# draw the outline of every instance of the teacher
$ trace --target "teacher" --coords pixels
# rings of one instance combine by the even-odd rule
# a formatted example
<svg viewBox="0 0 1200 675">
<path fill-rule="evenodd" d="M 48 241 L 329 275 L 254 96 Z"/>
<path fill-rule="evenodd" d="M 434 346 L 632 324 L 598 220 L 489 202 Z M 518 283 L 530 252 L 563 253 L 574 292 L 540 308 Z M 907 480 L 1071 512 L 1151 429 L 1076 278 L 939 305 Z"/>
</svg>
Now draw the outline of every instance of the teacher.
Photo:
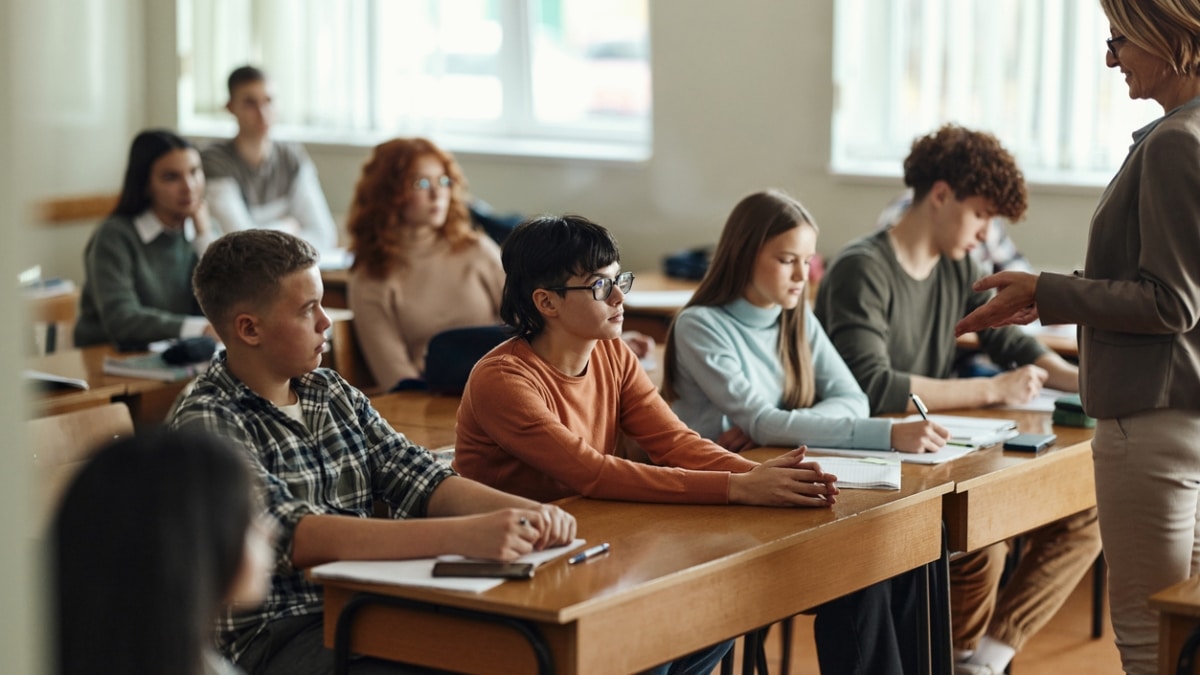
<svg viewBox="0 0 1200 675">
<path fill-rule="evenodd" d="M 998 288 L 997 296 L 958 323 L 957 334 L 1039 319 L 1046 324 L 1079 323 L 1081 391 L 1086 412 L 1098 420 L 1093 447 L 1101 535 L 1108 565 L 1112 620 L 1125 672 L 1155 674 L 1158 636 L 1157 615 L 1146 605 L 1149 595 L 1196 573 L 1200 552 L 1198 501 L 1200 494 L 1200 122 L 1200 0 L 1100 0 L 1111 26 L 1106 65 L 1123 73 L 1132 99 L 1153 99 L 1163 107 L 1163 116 L 1133 134 L 1134 142 L 1122 166 L 1103 194 L 1092 219 L 1084 271 L 1073 275 L 1004 272 L 979 280 L 976 289 Z"/>
</svg>

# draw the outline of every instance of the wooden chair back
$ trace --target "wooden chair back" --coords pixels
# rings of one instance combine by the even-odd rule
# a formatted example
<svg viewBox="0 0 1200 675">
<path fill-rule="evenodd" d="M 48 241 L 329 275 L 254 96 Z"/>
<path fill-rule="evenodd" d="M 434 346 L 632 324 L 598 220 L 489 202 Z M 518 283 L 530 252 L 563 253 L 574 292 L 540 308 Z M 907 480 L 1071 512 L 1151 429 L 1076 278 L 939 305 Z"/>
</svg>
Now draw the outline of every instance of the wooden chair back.
<svg viewBox="0 0 1200 675">
<path fill-rule="evenodd" d="M 77 290 L 62 294 L 41 298 L 32 298 L 28 300 L 35 334 L 36 353 L 40 355 L 71 348 L 73 344 L 72 333 L 77 318 L 80 299 L 80 294 Z"/>
<path fill-rule="evenodd" d="M 132 435 L 134 428 L 129 409 L 124 403 L 113 403 L 105 405 L 87 408 L 54 416 L 34 419 L 27 422 L 27 439 L 34 452 L 34 460 L 42 504 L 42 523 L 47 522 L 75 474 L 98 449 L 117 437 Z"/>
</svg>

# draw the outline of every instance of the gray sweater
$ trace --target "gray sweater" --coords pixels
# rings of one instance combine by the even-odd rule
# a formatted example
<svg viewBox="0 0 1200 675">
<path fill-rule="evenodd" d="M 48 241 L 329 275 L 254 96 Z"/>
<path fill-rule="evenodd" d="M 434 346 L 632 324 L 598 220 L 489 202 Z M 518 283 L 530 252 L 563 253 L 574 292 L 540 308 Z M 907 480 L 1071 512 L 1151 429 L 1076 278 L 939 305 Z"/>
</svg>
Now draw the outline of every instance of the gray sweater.
<svg viewBox="0 0 1200 675">
<path fill-rule="evenodd" d="M 85 279 L 81 297 L 79 317 L 75 326 L 74 339 L 77 346 L 110 343 L 126 346 L 144 345 L 153 341 L 179 337 L 184 318 L 201 313 L 191 290 L 191 275 L 199 257 L 181 232 L 164 232 L 149 243 L 143 243 L 131 217 L 113 216 L 99 226 L 84 249 Z"/>
<path fill-rule="evenodd" d="M 958 262 L 943 256 L 927 279 L 918 280 L 905 273 L 898 260 L 885 230 L 849 244 L 835 259 L 820 285 L 815 311 L 829 336 L 869 398 L 872 414 L 902 413 L 908 405 L 912 375 L 941 379 L 952 378 L 956 346 L 954 326 L 961 318 L 990 298 L 990 292 L 974 292 L 970 286 L 982 275 L 976 263 L 967 256 Z M 982 349 L 1001 367 L 1030 364 L 1048 351 L 1034 339 L 1012 326 L 979 332 Z"/>
</svg>

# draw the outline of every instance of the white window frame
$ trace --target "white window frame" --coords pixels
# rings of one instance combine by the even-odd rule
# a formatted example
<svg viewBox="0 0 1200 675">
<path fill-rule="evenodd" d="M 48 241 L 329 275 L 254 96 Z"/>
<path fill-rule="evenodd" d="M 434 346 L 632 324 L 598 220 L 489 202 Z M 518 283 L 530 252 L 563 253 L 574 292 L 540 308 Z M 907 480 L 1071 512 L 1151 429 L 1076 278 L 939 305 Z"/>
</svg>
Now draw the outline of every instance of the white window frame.
<svg viewBox="0 0 1200 675">
<path fill-rule="evenodd" d="M 1030 183 L 1063 186 L 1103 186 L 1110 180 L 1125 156 L 1133 131 L 1162 114 L 1154 102 L 1131 102 L 1120 74 L 1104 65 L 1109 25 L 1095 0 L 835 0 L 834 97 L 831 142 L 831 171 L 844 176 L 898 176 L 913 139 L 949 122 L 992 132 L 1013 153 Z"/>
<path fill-rule="evenodd" d="M 373 51 L 369 43 L 361 48 L 363 63 L 347 67 L 349 77 L 369 80 L 359 84 L 354 124 L 340 127 L 278 123 L 272 136 L 304 142 L 367 147 L 396 136 L 426 136 L 456 152 L 536 157 L 555 157 L 623 162 L 641 162 L 651 157 L 653 110 L 648 110 L 644 122 L 585 125 L 555 124 L 537 120 L 532 109 L 533 93 L 533 20 L 531 0 L 498 0 L 501 25 L 505 31 L 498 58 L 499 77 L 503 83 L 503 113 L 496 120 L 468 120 L 425 117 L 394 128 L 383 128 L 372 101 Z M 230 137 L 237 131 L 232 118 L 222 110 L 214 114 L 196 113 L 196 74 L 201 69 L 211 78 L 217 70 L 222 78 L 234 67 L 247 62 L 262 66 L 276 80 L 277 88 L 286 89 L 287 85 L 261 57 L 262 48 L 245 47 L 247 43 L 261 42 L 262 36 L 255 36 L 251 27 L 239 26 L 210 31 L 218 43 L 211 46 L 210 52 L 242 52 L 224 59 L 229 62 L 222 65 L 205 62 L 198 56 L 192 32 L 194 7 L 207 5 L 211 0 L 176 0 L 177 46 L 181 64 L 177 90 L 178 127 L 187 135 L 208 138 Z M 389 0 L 348 0 L 344 5 L 352 10 L 348 21 L 373 22 L 375 5 Z M 305 0 L 245 0 L 249 2 L 286 3 L 292 13 L 302 11 Z M 361 30 L 364 41 L 372 40 L 375 33 L 365 22 Z M 322 96 L 321 92 L 308 91 L 307 96 Z"/>
</svg>

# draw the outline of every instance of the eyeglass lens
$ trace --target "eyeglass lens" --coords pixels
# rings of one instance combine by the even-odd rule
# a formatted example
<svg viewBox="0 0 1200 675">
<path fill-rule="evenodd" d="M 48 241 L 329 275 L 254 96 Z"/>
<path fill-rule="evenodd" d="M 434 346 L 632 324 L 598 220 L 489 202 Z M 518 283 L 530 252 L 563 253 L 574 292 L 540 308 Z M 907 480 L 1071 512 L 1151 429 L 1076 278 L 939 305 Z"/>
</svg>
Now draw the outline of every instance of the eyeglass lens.
<svg viewBox="0 0 1200 675">
<path fill-rule="evenodd" d="M 611 295 L 614 284 L 624 293 L 628 293 L 632 287 L 634 276 L 633 272 L 626 272 L 619 275 L 614 279 L 608 278 L 603 278 L 596 281 L 592 288 L 594 299 L 602 301 L 608 299 Z"/>
<path fill-rule="evenodd" d="M 435 184 L 440 188 L 448 188 L 453 185 L 453 181 L 449 176 L 443 175 L 433 179 L 427 178 L 417 179 L 414 183 L 414 188 L 423 191 L 431 189 Z"/>
</svg>

